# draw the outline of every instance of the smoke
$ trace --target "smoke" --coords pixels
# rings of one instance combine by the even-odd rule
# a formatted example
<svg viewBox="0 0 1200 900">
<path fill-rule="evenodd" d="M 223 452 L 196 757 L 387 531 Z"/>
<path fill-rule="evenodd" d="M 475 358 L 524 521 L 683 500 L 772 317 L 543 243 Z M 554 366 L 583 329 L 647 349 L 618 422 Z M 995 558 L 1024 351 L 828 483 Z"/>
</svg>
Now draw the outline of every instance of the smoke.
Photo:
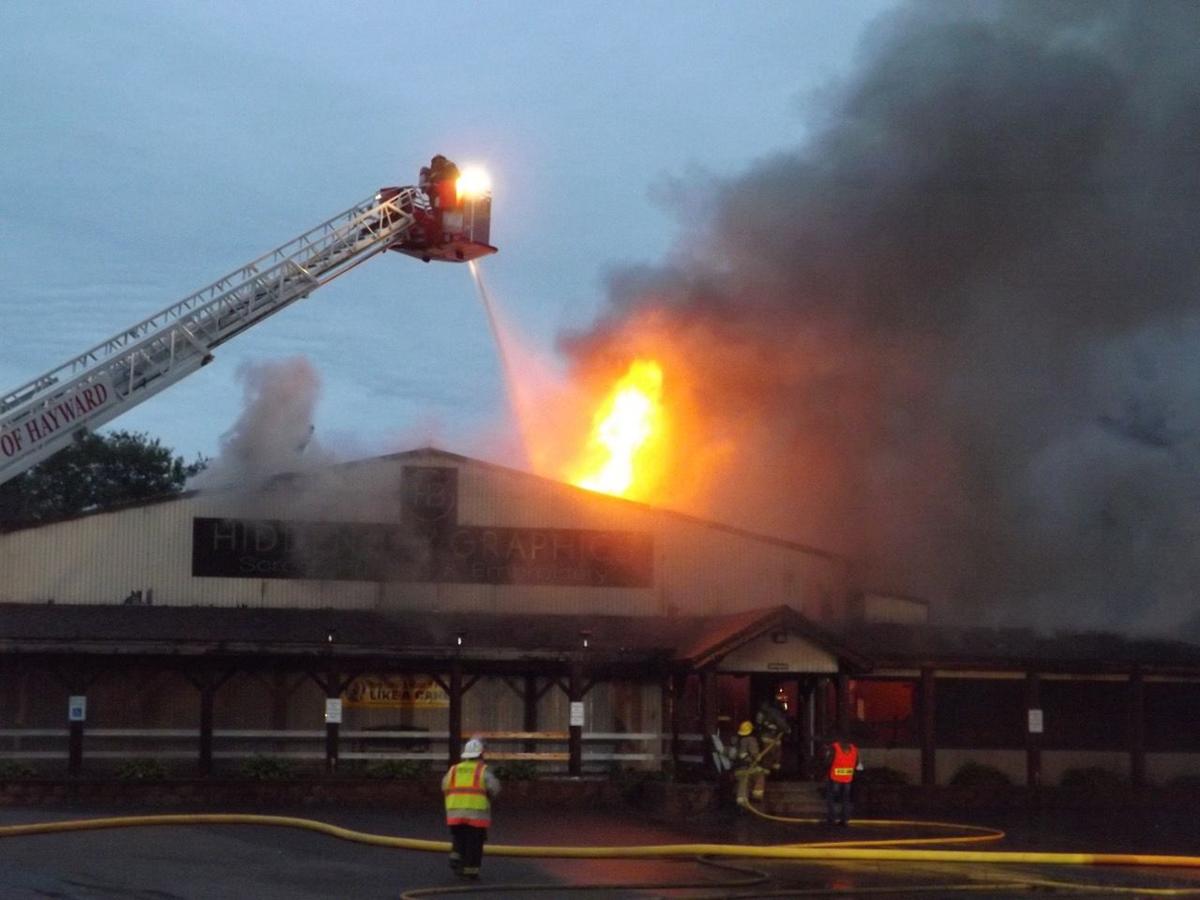
<svg viewBox="0 0 1200 900">
<path fill-rule="evenodd" d="M 235 376 L 243 388 L 243 408 L 236 422 L 221 436 L 218 456 L 188 486 L 200 489 L 221 487 L 254 486 L 274 475 L 318 468 L 332 463 L 333 459 L 314 439 L 313 423 L 316 404 L 320 391 L 320 379 L 309 359 L 297 357 L 278 361 L 247 363 L 240 365 Z"/>
<path fill-rule="evenodd" d="M 804 142 L 729 177 L 695 176 L 658 190 L 682 220 L 678 249 L 664 264 L 611 273 L 609 311 L 590 331 L 563 339 L 578 378 L 615 370 L 638 353 L 669 357 L 665 390 L 685 409 L 671 501 L 692 511 L 847 553 L 861 562 L 866 586 L 925 594 L 962 619 L 1164 629 L 1192 615 L 1200 577 L 1200 309 L 1196 304 L 1200 262 L 1200 8 L 1193 3 L 1089 2 L 909 5 L 877 21 L 868 35 L 857 72 L 810 107 Z"/>
</svg>

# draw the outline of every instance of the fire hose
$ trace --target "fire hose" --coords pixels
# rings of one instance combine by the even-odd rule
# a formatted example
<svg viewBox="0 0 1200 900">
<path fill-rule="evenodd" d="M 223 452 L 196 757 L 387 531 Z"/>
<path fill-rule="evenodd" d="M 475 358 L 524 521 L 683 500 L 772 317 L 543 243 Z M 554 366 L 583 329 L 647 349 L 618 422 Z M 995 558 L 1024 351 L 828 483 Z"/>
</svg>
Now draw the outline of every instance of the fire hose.
<svg viewBox="0 0 1200 900">
<path fill-rule="evenodd" d="M 977 826 L 911 820 L 855 820 L 855 826 L 957 829 L 979 832 L 968 836 L 797 843 L 765 846 L 712 843 L 687 843 L 632 846 L 488 845 L 485 853 L 490 857 L 581 859 L 690 859 L 716 857 L 721 859 L 825 862 L 970 863 L 999 865 L 1102 866 L 1200 869 L 1200 856 L 1120 853 L 901 849 L 898 845 L 959 843 L 1002 839 L 1004 831 Z M 451 848 L 448 842 L 363 832 L 316 820 L 285 816 L 227 813 L 199 813 L 109 817 L 0 826 L 0 838 L 119 828 L 204 825 L 246 825 L 299 828 L 366 845 L 445 854 Z M 1024 885 L 1160 896 L 1200 896 L 1200 888 L 1159 888 L 1088 885 L 1019 876 L 995 883 L 1014 888 Z M 453 887 L 411 891 L 403 896 L 414 898 L 434 893 L 471 892 L 471 887 Z M 985 889 L 978 881 L 965 885 L 936 885 L 929 888 L 944 891 Z M 727 897 L 803 896 L 806 892 L 792 889 L 785 893 L 732 894 Z M 858 886 L 848 893 L 859 895 L 897 891 L 897 887 L 877 888 Z M 782 822 L 807 822 L 812 820 L 777 817 L 755 810 L 758 815 Z M 808 894 L 848 892 L 823 888 Z M 487 885 L 487 892 L 502 891 L 503 885 Z M 552 889 L 565 893 L 570 887 L 559 884 Z M 904 887 L 908 893 L 918 892 L 920 887 Z M 706 882 L 709 889 L 723 886 Z M 535 889 L 530 885 L 521 885 L 522 890 Z"/>
</svg>

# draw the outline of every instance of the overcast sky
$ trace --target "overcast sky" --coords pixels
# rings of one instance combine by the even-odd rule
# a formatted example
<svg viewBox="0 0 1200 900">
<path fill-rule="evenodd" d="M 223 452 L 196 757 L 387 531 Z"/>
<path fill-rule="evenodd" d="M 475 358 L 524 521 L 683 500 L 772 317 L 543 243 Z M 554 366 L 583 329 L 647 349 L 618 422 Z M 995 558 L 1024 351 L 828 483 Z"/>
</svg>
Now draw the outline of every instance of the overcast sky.
<svg viewBox="0 0 1200 900">
<path fill-rule="evenodd" d="M 482 268 L 494 297 L 527 339 L 551 354 L 558 333 L 589 324 L 604 304 L 604 273 L 612 267 L 659 260 L 679 234 L 678 225 L 654 198 L 657 183 L 695 173 L 735 174 L 804 138 L 806 104 L 852 67 L 863 28 L 889 3 L 763 2 L 541 3 L 157 2 L 53 3 L 22 0 L 6 4 L 0 44 L 0 223 L 2 263 L 0 387 L 14 387 L 359 201 L 381 185 L 413 183 L 417 168 L 435 152 L 488 167 L 496 188 L 492 240 L 502 251 Z M 214 364 L 112 423 L 158 436 L 186 457 L 214 453 L 242 407 L 240 364 L 306 357 L 323 386 L 314 421 L 321 443 L 344 459 L 431 443 L 470 454 L 480 450 L 479 434 L 508 427 L 498 357 L 466 269 L 386 256 L 362 267 L 220 349 Z"/>
</svg>

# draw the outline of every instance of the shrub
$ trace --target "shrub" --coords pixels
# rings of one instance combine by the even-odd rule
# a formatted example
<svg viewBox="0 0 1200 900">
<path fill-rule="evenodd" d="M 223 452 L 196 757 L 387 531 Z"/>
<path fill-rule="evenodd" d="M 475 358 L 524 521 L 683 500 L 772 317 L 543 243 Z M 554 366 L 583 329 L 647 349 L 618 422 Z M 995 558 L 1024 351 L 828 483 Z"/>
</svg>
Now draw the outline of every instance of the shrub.
<svg viewBox="0 0 1200 900">
<path fill-rule="evenodd" d="M 369 766 L 366 770 L 367 777 L 382 780 L 418 780 L 429 776 L 429 762 L 425 760 L 405 760 L 388 760 L 377 762 Z"/>
<path fill-rule="evenodd" d="M 295 765 L 290 760 L 260 755 L 256 755 L 242 762 L 241 773 L 244 777 L 258 781 L 284 780 L 295 777 Z"/>
<path fill-rule="evenodd" d="M 536 762 L 529 760 L 510 760 L 496 765 L 494 769 L 496 777 L 502 781 L 523 781 L 536 779 L 540 773 Z"/>
<path fill-rule="evenodd" d="M 160 761 L 153 759 L 130 759 L 120 763 L 115 773 L 117 778 L 124 781 L 159 781 L 167 778 L 167 771 L 165 767 Z"/>
<path fill-rule="evenodd" d="M 610 778 L 617 784 L 622 795 L 628 802 L 635 802 L 643 798 L 647 784 L 667 782 L 671 780 L 670 773 L 662 770 L 650 770 L 614 767 L 610 772 Z"/>
<path fill-rule="evenodd" d="M 1060 787 L 1078 790 L 1085 790 L 1091 793 L 1104 794 L 1119 792 L 1125 787 L 1125 780 L 1117 773 L 1101 767 L 1092 766 L 1066 769 L 1060 780 Z"/>
<path fill-rule="evenodd" d="M 1166 786 L 1168 790 L 1177 791 L 1195 792 L 1200 791 L 1200 774 L 1182 774 L 1174 777 L 1169 780 Z"/>
<path fill-rule="evenodd" d="M 874 767 L 867 767 L 857 776 L 856 781 L 866 784 L 883 785 L 906 785 L 910 783 L 909 775 L 899 770 L 886 766 L 876 766 Z"/>
<path fill-rule="evenodd" d="M 35 770 L 30 766 L 24 763 L 13 760 L 0 760 L 0 781 L 6 781 L 32 778 L 36 776 Z"/>
<path fill-rule="evenodd" d="M 1010 777 L 997 767 L 968 760 L 955 773 L 950 781 L 950 785 L 956 787 L 968 787 L 999 788 L 1011 786 L 1012 782 Z"/>
</svg>

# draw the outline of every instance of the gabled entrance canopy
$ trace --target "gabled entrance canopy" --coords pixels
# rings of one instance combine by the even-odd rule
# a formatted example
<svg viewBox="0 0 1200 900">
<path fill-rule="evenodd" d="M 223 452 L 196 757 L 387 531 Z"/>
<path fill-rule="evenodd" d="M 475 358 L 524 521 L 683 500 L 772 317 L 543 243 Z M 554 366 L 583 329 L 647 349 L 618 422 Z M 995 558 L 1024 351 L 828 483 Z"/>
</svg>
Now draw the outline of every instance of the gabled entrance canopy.
<svg viewBox="0 0 1200 900">
<path fill-rule="evenodd" d="M 789 606 L 781 606 L 728 615 L 693 619 L 694 629 L 685 642 L 676 645 L 675 659 L 696 670 L 712 667 L 721 672 L 826 673 L 869 670 L 870 662 L 844 645 L 841 641 Z"/>
</svg>

